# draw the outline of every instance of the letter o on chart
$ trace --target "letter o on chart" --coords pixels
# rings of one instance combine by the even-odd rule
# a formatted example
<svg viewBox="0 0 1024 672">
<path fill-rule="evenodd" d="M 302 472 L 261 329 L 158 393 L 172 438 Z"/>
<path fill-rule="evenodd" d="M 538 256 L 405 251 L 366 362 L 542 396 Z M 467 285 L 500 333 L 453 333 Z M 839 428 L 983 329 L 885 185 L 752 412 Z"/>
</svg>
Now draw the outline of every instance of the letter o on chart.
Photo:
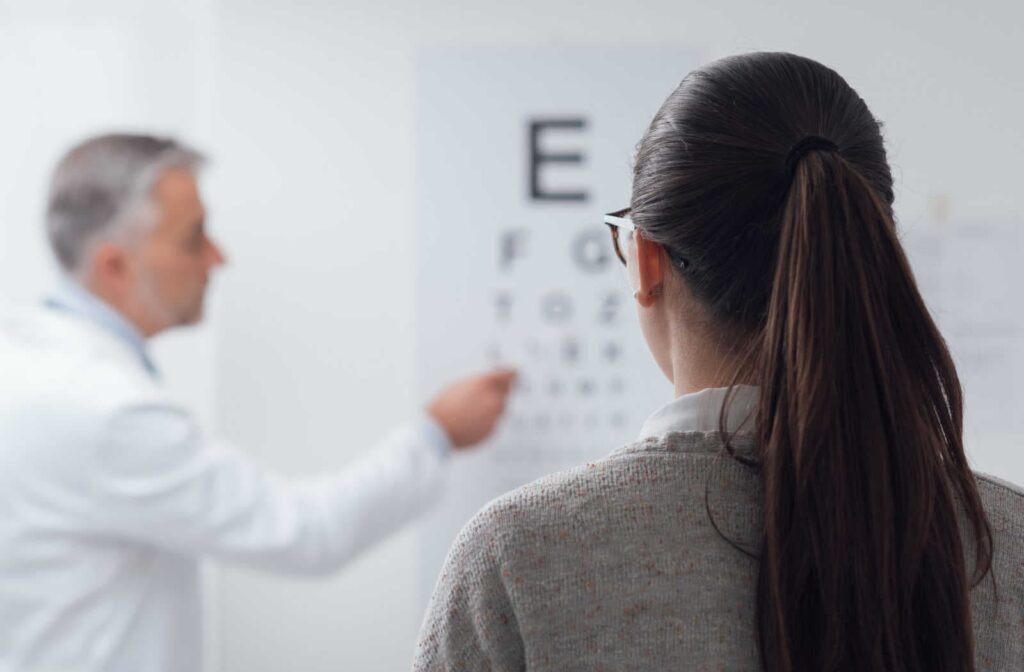
<svg viewBox="0 0 1024 672">
<path fill-rule="evenodd" d="M 546 321 L 553 323 L 563 323 L 571 318 L 573 310 L 573 306 L 571 298 L 566 294 L 562 292 L 551 292 L 542 299 L 541 309 L 542 315 Z"/>
</svg>

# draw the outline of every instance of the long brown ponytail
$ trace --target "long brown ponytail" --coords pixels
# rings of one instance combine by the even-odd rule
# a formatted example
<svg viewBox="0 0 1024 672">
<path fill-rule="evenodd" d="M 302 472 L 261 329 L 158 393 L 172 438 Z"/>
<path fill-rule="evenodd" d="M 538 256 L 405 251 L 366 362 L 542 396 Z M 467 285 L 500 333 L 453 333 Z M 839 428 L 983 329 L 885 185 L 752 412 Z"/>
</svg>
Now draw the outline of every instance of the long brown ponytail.
<svg viewBox="0 0 1024 672">
<path fill-rule="evenodd" d="M 858 95 L 836 73 L 813 61 L 788 54 L 753 54 L 719 61 L 690 75 L 664 105 L 640 145 L 634 179 L 633 218 L 646 235 L 693 261 L 683 277 L 726 331 L 744 334 L 752 345 L 748 369 L 760 386 L 758 461 L 765 491 L 765 523 L 757 598 L 757 623 L 763 666 L 768 671 L 972 672 L 974 668 L 969 589 L 988 571 L 992 538 L 962 445 L 962 394 L 954 364 L 916 286 L 892 220 L 892 182 L 877 124 Z M 963 515 L 976 543 L 972 554 L 963 549 L 957 515 Z M 808 135 L 828 139 L 805 152 L 792 151 Z"/>
</svg>

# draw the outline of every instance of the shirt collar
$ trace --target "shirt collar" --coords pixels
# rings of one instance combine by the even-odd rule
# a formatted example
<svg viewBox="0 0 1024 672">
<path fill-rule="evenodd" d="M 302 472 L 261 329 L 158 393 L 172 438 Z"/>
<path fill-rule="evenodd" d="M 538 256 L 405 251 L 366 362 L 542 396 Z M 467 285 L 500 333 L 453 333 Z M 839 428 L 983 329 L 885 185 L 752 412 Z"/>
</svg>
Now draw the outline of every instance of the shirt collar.
<svg viewBox="0 0 1024 672">
<path fill-rule="evenodd" d="M 64 277 L 54 292 L 44 300 L 44 305 L 52 309 L 63 311 L 83 319 L 105 330 L 116 337 L 136 354 L 144 367 L 154 378 L 158 373 L 150 357 L 146 345 L 146 340 L 142 333 L 115 309 L 71 279 Z"/>
<path fill-rule="evenodd" d="M 730 388 L 708 388 L 697 392 L 680 396 L 653 413 L 644 424 L 639 439 L 659 437 L 674 432 L 702 432 L 719 431 L 722 405 Z M 755 431 L 755 418 L 759 395 L 759 388 L 755 386 L 736 385 L 731 400 L 725 429 L 730 433 Z"/>
</svg>

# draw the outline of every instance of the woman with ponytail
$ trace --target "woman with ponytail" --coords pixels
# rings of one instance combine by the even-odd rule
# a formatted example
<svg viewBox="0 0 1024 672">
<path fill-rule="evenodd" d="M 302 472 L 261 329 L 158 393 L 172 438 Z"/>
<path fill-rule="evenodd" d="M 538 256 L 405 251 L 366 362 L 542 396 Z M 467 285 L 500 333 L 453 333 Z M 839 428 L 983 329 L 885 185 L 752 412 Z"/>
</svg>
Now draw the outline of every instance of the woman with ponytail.
<svg viewBox="0 0 1024 672">
<path fill-rule="evenodd" d="M 616 250 L 628 271 L 643 332 L 658 365 L 674 384 L 677 398 L 649 418 L 638 441 L 591 465 L 543 479 L 492 502 L 466 526 L 452 550 L 429 609 L 417 653 L 416 670 L 764 670 L 768 672 L 1004 672 L 1024 670 L 1024 491 L 969 469 L 962 441 L 962 393 L 951 356 L 919 293 L 893 222 L 893 187 L 879 125 L 857 93 L 834 71 L 811 60 L 785 53 L 757 53 L 722 59 L 691 73 L 665 102 L 639 145 L 630 208 L 608 217 Z"/>
</svg>

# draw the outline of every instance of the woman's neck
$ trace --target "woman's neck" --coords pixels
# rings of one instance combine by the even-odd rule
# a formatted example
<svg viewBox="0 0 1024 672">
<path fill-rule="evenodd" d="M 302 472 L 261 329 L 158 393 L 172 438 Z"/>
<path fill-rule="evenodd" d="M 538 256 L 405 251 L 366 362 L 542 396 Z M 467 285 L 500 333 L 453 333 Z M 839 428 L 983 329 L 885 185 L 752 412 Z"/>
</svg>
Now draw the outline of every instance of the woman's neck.
<svg viewBox="0 0 1024 672">
<path fill-rule="evenodd" d="M 694 329 L 673 330 L 677 336 L 672 344 L 672 381 L 674 385 L 676 397 L 710 388 L 726 387 L 734 383 L 756 385 L 749 375 L 736 380 L 736 373 L 750 343 L 745 339 L 723 337 L 721 334 L 714 335 Z"/>
</svg>

